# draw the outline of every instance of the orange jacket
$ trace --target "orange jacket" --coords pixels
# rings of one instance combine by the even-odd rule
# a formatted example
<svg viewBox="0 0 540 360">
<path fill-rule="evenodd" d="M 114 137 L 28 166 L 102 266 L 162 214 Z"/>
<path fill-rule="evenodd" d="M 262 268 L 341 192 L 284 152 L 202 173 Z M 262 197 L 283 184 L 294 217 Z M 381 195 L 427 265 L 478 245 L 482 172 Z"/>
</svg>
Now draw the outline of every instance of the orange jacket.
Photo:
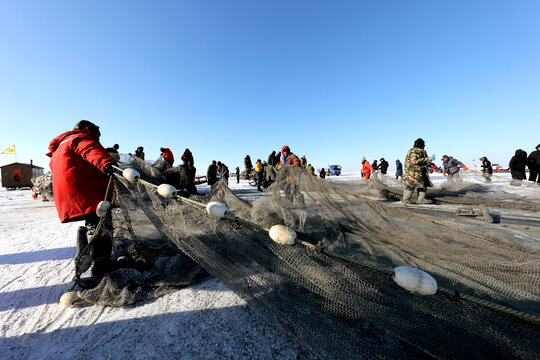
<svg viewBox="0 0 540 360">
<path fill-rule="evenodd" d="M 372 167 L 367 160 L 362 164 L 361 171 L 361 178 L 365 180 L 369 179 L 371 175 L 371 171 L 373 171 L 373 169 Z"/>
<path fill-rule="evenodd" d="M 281 168 L 286 165 L 291 165 L 301 167 L 301 165 L 300 161 L 296 155 L 292 153 L 290 153 L 288 157 L 282 157 L 279 166 L 279 168 Z"/>
</svg>

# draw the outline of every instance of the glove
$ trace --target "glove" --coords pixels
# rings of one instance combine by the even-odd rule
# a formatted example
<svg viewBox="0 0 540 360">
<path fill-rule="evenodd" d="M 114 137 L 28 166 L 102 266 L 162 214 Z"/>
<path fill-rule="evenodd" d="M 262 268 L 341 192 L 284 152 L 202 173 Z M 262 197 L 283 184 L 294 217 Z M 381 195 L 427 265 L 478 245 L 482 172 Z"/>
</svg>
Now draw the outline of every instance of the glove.
<svg viewBox="0 0 540 360">
<path fill-rule="evenodd" d="M 462 167 L 461 165 L 461 169 L 466 170 L 468 170 L 468 166 L 467 168 L 464 164 Z"/>
<path fill-rule="evenodd" d="M 110 163 L 106 165 L 103 170 L 104 173 L 110 176 L 114 174 L 114 172 L 113 163 Z"/>
</svg>

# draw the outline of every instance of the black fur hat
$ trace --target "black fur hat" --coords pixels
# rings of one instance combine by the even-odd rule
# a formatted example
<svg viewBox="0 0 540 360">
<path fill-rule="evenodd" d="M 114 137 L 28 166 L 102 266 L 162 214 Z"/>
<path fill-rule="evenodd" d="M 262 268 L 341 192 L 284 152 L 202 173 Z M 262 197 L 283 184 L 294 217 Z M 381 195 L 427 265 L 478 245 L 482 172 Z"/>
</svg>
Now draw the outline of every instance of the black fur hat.
<svg viewBox="0 0 540 360">
<path fill-rule="evenodd" d="M 419 139 L 416 139 L 414 143 L 414 147 L 421 148 L 422 150 L 425 146 L 425 143 L 423 139 L 421 138 L 417 138 Z"/>
</svg>

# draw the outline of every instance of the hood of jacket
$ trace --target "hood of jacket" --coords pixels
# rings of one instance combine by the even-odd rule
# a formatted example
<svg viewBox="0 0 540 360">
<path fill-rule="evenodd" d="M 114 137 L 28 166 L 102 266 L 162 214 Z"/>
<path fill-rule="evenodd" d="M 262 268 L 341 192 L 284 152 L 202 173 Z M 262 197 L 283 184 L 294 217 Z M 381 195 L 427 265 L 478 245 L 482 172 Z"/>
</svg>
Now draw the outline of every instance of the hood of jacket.
<svg viewBox="0 0 540 360">
<path fill-rule="evenodd" d="M 57 150 L 58 146 L 65 140 L 69 137 L 73 135 L 84 134 L 91 136 L 87 129 L 83 129 L 85 130 L 73 130 L 65 132 L 59 135 L 52 140 L 51 141 L 48 148 L 49 152 L 45 155 L 52 157 L 52 153 Z"/>
</svg>

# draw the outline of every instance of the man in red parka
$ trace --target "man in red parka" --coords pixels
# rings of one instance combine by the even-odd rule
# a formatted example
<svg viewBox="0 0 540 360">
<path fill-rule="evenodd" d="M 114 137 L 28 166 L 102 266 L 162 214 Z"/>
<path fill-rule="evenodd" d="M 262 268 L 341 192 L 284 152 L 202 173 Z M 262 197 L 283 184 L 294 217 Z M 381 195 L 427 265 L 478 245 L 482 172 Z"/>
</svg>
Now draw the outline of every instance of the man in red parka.
<svg viewBox="0 0 540 360">
<path fill-rule="evenodd" d="M 53 139 L 50 143 L 48 156 L 51 157 L 50 165 L 55 203 L 61 223 L 85 220 L 85 227 L 80 227 L 78 231 L 77 242 L 78 249 L 76 259 L 82 249 L 88 245 L 86 235 L 93 235 L 99 220 L 96 211 L 97 205 L 104 200 L 109 178 L 113 171 L 112 165 L 116 162 L 99 142 L 100 133 L 99 127 L 87 120 L 81 120 L 75 126 L 73 130 L 65 132 Z M 112 244 L 110 233 L 103 231 L 93 237 L 91 254 L 94 261 L 93 276 L 103 276 L 105 266 L 110 259 Z"/>
</svg>

